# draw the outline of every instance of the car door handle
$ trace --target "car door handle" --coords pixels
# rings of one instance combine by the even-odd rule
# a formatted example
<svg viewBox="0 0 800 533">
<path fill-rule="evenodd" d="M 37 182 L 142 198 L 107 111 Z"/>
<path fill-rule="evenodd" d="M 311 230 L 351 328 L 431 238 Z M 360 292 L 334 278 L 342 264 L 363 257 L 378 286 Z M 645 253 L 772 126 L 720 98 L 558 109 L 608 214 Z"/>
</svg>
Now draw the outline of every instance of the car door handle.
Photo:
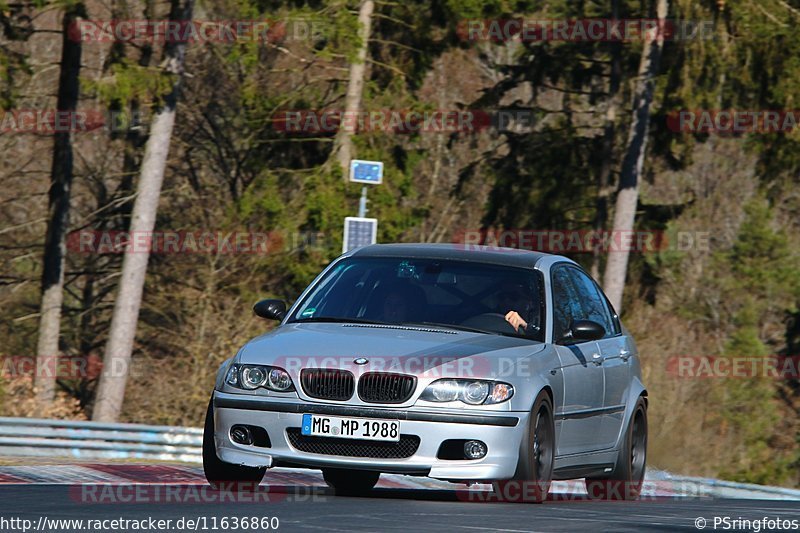
<svg viewBox="0 0 800 533">
<path fill-rule="evenodd" d="M 627 362 L 631 356 L 630 352 L 628 350 L 624 350 L 624 349 L 620 351 L 620 357 L 623 361 Z"/>
<path fill-rule="evenodd" d="M 602 365 L 603 361 L 601 354 L 597 353 L 593 353 L 595 354 L 592 354 L 592 361 L 595 365 L 599 366 Z"/>
</svg>

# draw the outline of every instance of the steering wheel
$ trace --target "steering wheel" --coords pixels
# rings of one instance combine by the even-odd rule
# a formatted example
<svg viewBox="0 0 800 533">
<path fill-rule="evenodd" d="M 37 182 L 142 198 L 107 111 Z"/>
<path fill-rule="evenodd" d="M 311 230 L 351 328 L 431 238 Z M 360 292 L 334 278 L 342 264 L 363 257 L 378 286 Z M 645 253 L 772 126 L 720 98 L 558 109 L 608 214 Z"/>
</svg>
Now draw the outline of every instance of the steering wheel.
<svg viewBox="0 0 800 533">
<path fill-rule="evenodd" d="M 520 333 L 507 322 L 504 315 L 497 313 L 485 313 L 471 317 L 461 323 L 462 326 L 506 334 L 518 334 Z"/>
</svg>

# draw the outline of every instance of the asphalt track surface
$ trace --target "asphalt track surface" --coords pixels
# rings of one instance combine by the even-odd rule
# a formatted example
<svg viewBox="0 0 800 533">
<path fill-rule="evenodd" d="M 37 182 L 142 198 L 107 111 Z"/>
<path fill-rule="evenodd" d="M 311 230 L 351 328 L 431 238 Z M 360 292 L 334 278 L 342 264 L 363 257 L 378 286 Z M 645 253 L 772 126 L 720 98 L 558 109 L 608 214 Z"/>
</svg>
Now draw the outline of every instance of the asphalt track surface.
<svg viewBox="0 0 800 533">
<path fill-rule="evenodd" d="M 714 517 L 752 520 L 775 519 L 800 521 L 800 503 L 795 501 L 732 500 L 706 498 L 652 497 L 633 502 L 600 502 L 588 500 L 585 495 L 559 495 L 544 504 L 504 503 L 466 500 L 462 490 L 377 488 L 370 497 L 338 497 L 322 486 L 309 487 L 286 485 L 258 489 L 261 494 L 237 497 L 237 501 L 215 497 L 215 492 L 197 484 L 160 484 L 156 495 L 153 485 L 144 485 L 138 500 L 130 501 L 132 485 L 59 485 L 38 483 L 0 485 L 0 523 L 2 531 L 22 531 L 6 520 L 16 518 L 30 520 L 34 531 L 43 516 L 49 521 L 56 519 L 170 519 L 174 525 L 180 518 L 197 520 L 197 531 L 244 531 L 230 527 L 222 528 L 222 517 L 278 517 L 280 531 L 426 531 L 449 532 L 499 531 L 504 532 L 537 531 L 699 531 L 695 521 L 701 517 L 706 520 L 704 531 L 766 531 L 767 527 L 726 528 L 722 522 L 714 528 Z M 80 531 L 74 527 L 53 527 L 39 527 L 38 531 Z M 117 527 L 106 531 L 148 530 Z M 174 526 L 166 531 L 194 530 L 185 526 L 180 529 Z M 167 501 L 179 494 L 183 501 Z M 163 497 L 167 489 L 173 491 L 170 498 Z M 199 489 L 202 501 L 196 501 Z"/>
</svg>

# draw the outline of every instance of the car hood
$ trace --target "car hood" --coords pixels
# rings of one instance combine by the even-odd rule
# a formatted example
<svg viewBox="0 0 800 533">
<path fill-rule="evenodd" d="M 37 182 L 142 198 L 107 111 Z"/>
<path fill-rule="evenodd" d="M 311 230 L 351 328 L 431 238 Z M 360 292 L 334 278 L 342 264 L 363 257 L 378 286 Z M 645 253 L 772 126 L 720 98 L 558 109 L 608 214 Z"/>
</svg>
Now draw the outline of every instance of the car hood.
<svg viewBox="0 0 800 533">
<path fill-rule="evenodd" d="M 330 324 L 319 323 L 315 324 L 287 324 L 252 340 L 243 347 L 237 358 L 239 363 L 281 366 L 295 376 L 303 368 L 343 368 L 362 371 L 387 371 L 436 377 L 491 377 L 521 358 L 526 358 L 542 350 L 546 345 L 528 339 L 443 329 L 334 323 Z"/>
</svg>

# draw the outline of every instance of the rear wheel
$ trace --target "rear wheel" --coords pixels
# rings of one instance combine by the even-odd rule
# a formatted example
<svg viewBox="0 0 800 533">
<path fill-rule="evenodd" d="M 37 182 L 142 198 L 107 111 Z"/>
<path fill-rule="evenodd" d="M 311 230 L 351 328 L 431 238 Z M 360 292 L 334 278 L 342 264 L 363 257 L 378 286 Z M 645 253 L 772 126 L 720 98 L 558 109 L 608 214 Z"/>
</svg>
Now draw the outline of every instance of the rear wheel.
<svg viewBox="0 0 800 533">
<path fill-rule="evenodd" d="M 208 404 L 204 427 L 202 452 L 204 473 L 209 484 L 215 488 L 225 488 L 233 486 L 238 488 L 251 487 L 255 489 L 263 478 L 266 468 L 262 467 L 251 467 L 223 462 L 217 457 L 214 439 L 214 418 L 212 401 Z"/>
<path fill-rule="evenodd" d="M 500 501 L 508 501 L 538 503 L 542 503 L 547 497 L 552 480 L 555 451 L 555 430 L 552 404 L 546 392 L 542 391 L 533 406 L 527 435 L 523 442 L 517 469 L 513 480 L 494 482 L 493 489 Z"/>
<path fill-rule="evenodd" d="M 607 477 L 599 478 L 587 478 L 585 481 L 588 494 L 591 499 L 616 500 L 634 500 L 639 497 L 643 483 L 646 464 L 647 432 L 647 408 L 644 398 L 639 397 L 632 416 L 627 428 L 625 437 L 614 470 Z"/>
<path fill-rule="evenodd" d="M 379 480 L 380 472 L 331 468 L 326 468 L 322 470 L 324 481 L 335 490 L 336 495 L 343 496 L 360 496 L 369 494 Z"/>
</svg>

